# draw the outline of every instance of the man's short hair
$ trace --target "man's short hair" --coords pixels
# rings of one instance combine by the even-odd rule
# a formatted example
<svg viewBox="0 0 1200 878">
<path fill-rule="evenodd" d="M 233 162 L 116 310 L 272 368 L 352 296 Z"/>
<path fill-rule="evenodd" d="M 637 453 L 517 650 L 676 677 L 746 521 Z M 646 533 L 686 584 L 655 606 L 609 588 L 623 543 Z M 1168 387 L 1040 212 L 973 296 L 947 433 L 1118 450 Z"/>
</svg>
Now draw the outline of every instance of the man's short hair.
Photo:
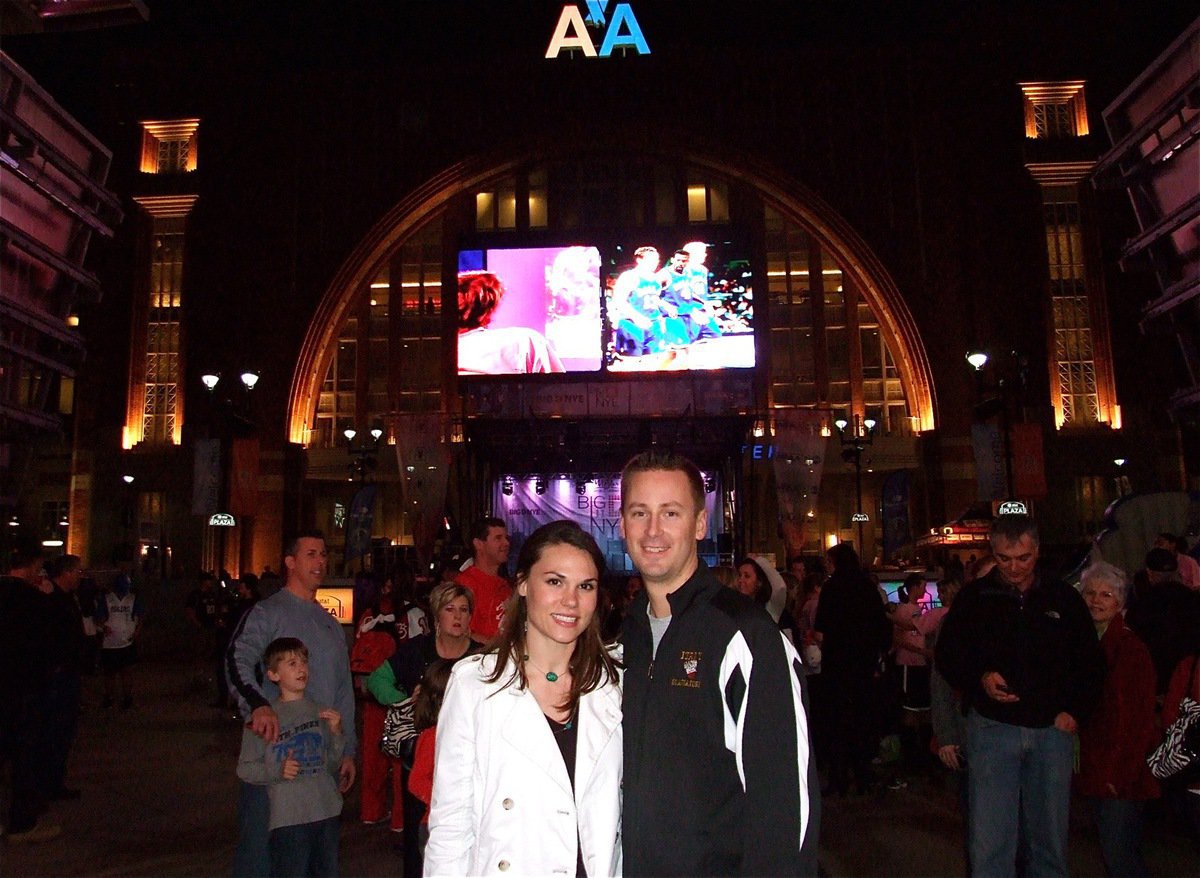
<svg viewBox="0 0 1200 878">
<path fill-rule="evenodd" d="M 322 531 L 318 529 L 309 529 L 298 533 L 288 545 L 284 553 L 284 557 L 296 557 L 299 551 L 299 544 L 302 539 L 317 539 L 325 542 L 325 537 Z"/>
<path fill-rule="evenodd" d="M 499 517 L 489 516 L 477 520 L 473 525 L 470 532 L 470 536 L 471 540 L 487 541 L 491 528 L 498 527 L 507 530 L 507 525 L 505 521 Z"/>
<path fill-rule="evenodd" d="M 622 471 L 621 478 L 622 512 L 625 508 L 626 486 L 635 474 L 655 471 L 682 472 L 687 478 L 697 512 L 705 508 L 705 494 L 703 477 L 698 467 L 689 459 L 677 453 L 650 450 L 636 455 L 628 461 Z"/>
<path fill-rule="evenodd" d="M 52 580 L 56 580 L 65 575 L 80 567 L 82 559 L 78 556 L 70 554 L 64 554 L 51 559 L 45 566 L 45 571 L 48 578 Z"/>
<path fill-rule="evenodd" d="M 1037 526 L 1033 518 L 1026 514 L 998 515 L 993 521 L 989 529 L 988 538 L 990 543 L 994 545 L 998 539 L 1010 543 L 1019 542 L 1022 538 L 1028 536 L 1036 547 L 1040 542 Z"/>
<path fill-rule="evenodd" d="M 23 538 L 18 541 L 9 558 L 9 569 L 13 570 L 26 568 L 41 561 L 45 555 L 44 549 L 34 540 L 30 538 Z"/>
<path fill-rule="evenodd" d="M 266 669 L 271 671 L 275 670 L 280 661 L 293 654 L 300 654 L 306 661 L 309 656 L 309 650 L 301 639 L 293 637 L 280 637 L 270 642 L 265 650 L 263 662 Z"/>
<path fill-rule="evenodd" d="M 1178 571 L 1178 561 L 1175 555 L 1168 549 L 1158 547 L 1150 550 L 1145 557 L 1145 566 L 1148 571 L 1155 573 L 1163 573 L 1170 574 Z"/>
</svg>

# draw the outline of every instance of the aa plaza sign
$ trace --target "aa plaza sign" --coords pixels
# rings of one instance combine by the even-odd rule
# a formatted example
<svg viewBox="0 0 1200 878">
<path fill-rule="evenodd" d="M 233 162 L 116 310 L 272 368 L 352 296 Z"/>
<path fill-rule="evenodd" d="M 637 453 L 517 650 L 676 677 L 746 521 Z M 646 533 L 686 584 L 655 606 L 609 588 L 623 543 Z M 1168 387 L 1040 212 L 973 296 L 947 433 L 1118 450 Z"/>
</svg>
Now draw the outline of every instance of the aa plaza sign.
<svg viewBox="0 0 1200 878">
<path fill-rule="evenodd" d="M 630 3 L 616 3 L 609 16 L 610 0 L 586 0 L 587 17 L 584 17 L 580 3 L 570 3 L 563 7 L 545 55 L 546 59 L 557 59 L 564 50 L 572 57 L 577 50 L 586 58 L 609 58 L 617 48 L 624 54 L 631 51 L 639 55 L 650 55 L 650 50 Z M 599 38 L 599 49 L 594 38 Z"/>
</svg>

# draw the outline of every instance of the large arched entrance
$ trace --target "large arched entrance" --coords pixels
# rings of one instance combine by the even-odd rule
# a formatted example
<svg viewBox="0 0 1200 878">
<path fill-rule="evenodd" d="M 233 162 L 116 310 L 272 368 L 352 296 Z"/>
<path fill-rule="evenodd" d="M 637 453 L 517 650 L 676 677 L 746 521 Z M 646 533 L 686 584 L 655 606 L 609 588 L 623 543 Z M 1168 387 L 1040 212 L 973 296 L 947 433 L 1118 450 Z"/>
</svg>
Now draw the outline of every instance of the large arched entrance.
<svg viewBox="0 0 1200 878">
<path fill-rule="evenodd" d="M 361 431 L 394 415 L 423 412 L 453 415 L 462 412 L 453 371 L 453 306 L 442 307 L 441 287 L 453 282 L 456 245 L 466 236 L 551 234 L 562 238 L 596 223 L 650 227 L 663 221 L 690 228 L 713 222 L 746 226 L 760 262 L 755 298 L 768 299 L 769 324 L 756 329 L 764 357 L 755 373 L 755 412 L 813 409 L 828 413 L 827 423 L 839 418 L 877 420 L 882 435 L 912 437 L 935 427 L 936 404 L 929 360 L 909 308 L 886 268 L 848 222 L 801 184 L 750 159 L 688 153 L 605 152 L 592 155 L 565 151 L 464 161 L 425 183 L 384 215 L 343 264 L 324 295 L 309 326 L 292 379 L 286 437 L 328 465 L 310 467 L 310 474 L 345 481 L 338 448 L 345 426 Z M 601 219 L 589 212 L 596 203 L 606 205 Z"/>
</svg>

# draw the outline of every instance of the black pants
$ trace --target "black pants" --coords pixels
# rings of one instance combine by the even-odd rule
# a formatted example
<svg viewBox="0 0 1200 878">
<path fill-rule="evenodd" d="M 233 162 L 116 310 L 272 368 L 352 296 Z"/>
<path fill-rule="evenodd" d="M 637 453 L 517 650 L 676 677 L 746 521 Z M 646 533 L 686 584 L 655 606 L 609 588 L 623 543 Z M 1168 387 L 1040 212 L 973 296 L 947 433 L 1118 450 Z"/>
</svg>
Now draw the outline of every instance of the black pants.
<svg viewBox="0 0 1200 878">
<path fill-rule="evenodd" d="M 426 812 L 426 805 L 410 793 L 408 789 L 409 766 L 405 765 L 403 769 L 403 808 L 404 822 L 403 855 L 404 859 L 403 876 L 421 876 L 423 872 L 423 858 L 424 846 L 421 841 L 420 834 L 421 822 Z"/>
<path fill-rule="evenodd" d="M 27 831 L 35 826 L 43 799 L 39 787 L 39 761 L 43 752 L 41 743 L 45 730 L 46 691 L 32 692 L 8 691 L 0 699 L 0 739 L 3 743 L 4 756 L 11 762 L 12 782 L 12 797 L 7 830 L 11 834 Z"/>
<path fill-rule="evenodd" d="M 44 732 L 41 737 L 42 754 L 39 759 L 40 786 L 44 795 L 50 796 L 62 790 L 65 786 L 68 759 L 75 737 L 80 714 L 81 678 L 77 671 L 62 670 L 55 673 L 49 684 L 45 704 Z"/>
<path fill-rule="evenodd" d="M 873 678 L 856 675 L 830 676 L 824 681 L 830 708 L 829 777 L 830 791 L 835 794 L 847 792 L 852 779 L 861 792 L 869 786 L 873 778 L 870 764 L 879 743 L 872 720 L 873 708 Z"/>
</svg>

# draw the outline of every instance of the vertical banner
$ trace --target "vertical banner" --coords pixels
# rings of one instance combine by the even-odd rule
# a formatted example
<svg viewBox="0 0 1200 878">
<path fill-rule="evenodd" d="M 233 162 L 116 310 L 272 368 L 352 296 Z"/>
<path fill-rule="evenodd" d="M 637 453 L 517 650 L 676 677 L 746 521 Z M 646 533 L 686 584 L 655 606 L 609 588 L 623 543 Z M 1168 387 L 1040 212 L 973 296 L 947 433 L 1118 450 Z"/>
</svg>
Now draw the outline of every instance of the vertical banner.
<svg viewBox="0 0 1200 878">
<path fill-rule="evenodd" d="M 423 562 L 431 561 L 436 538 L 442 531 L 450 462 L 450 456 L 445 440 L 448 424 L 444 413 L 404 413 L 393 415 L 391 420 L 400 477 L 402 505 L 406 520 L 410 523 L 419 559 Z"/>
<path fill-rule="evenodd" d="M 353 560 L 370 553 L 372 535 L 374 506 L 378 488 L 374 483 L 362 486 L 352 500 L 346 521 L 346 534 L 344 560 L 348 564 Z"/>
<path fill-rule="evenodd" d="M 993 423 L 977 423 L 972 425 L 972 441 L 977 479 L 978 499 L 984 501 L 1006 499 L 1007 488 L 1003 438 L 998 426 Z"/>
<path fill-rule="evenodd" d="M 1048 493 L 1044 465 L 1043 438 L 1041 426 L 1036 423 L 1018 423 L 1011 426 L 1011 434 L 1013 464 L 1014 496 L 1030 499 L 1038 499 L 1046 497 Z"/>
<path fill-rule="evenodd" d="M 775 430 L 773 453 L 773 463 L 780 525 L 789 557 L 800 553 L 808 538 L 807 529 L 814 520 L 828 438 L 821 434 L 827 414 L 809 409 L 775 410 L 773 417 Z"/>
<path fill-rule="evenodd" d="M 232 444 L 229 497 L 230 497 L 229 512 L 236 516 L 254 516 L 257 510 L 259 462 L 259 442 L 257 438 L 234 439 Z"/>
<path fill-rule="evenodd" d="M 220 440 L 206 438 L 194 441 L 194 457 L 192 514 L 209 516 L 219 511 L 218 506 L 220 495 L 221 473 L 221 449 Z"/>
<path fill-rule="evenodd" d="M 910 514 L 910 471 L 900 470 L 889 475 L 883 483 L 882 496 L 883 554 L 885 561 L 896 557 L 906 544 L 912 541 Z"/>
</svg>

